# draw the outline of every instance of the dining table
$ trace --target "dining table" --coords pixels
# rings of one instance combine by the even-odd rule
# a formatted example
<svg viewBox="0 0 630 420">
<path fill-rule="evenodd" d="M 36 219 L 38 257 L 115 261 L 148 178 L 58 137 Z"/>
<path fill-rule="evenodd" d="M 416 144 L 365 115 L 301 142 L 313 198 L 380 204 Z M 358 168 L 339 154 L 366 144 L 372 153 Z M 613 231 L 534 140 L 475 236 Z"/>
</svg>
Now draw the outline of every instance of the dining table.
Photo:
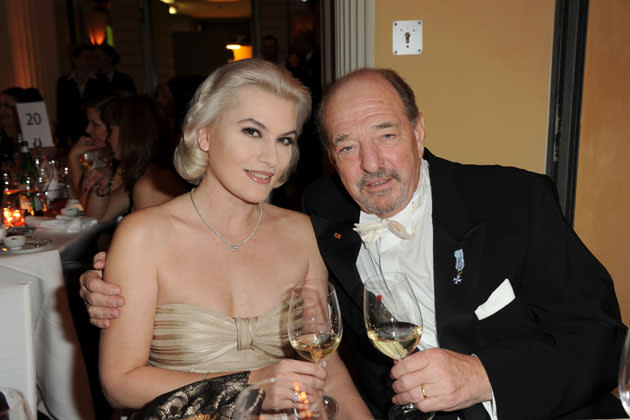
<svg viewBox="0 0 630 420">
<path fill-rule="evenodd" d="M 9 292 L 17 287 L 24 287 L 16 299 L 11 299 L 12 306 L 0 307 L 0 326 L 4 320 L 21 338 L 29 320 L 31 330 L 26 332 L 30 339 L 19 338 L 12 351 L 10 345 L 0 345 L 0 360 L 25 360 L 23 368 L 15 368 L 21 372 L 11 372 L 8 366 L 0 366 L 0 385 L 12 387 L 10 375 L 22 375 L 16 383 L 26 389 L 18 389 L 25 396 L 33 412 L 40 411 L 52 419 L 65 420 L 89 420 L 95 418 L 87 371 L 72 316 L 64 276 L 64 261 L 72 258 L 72 254 L 86 247 L 87 243 L 93 241 L 101 226 L 91 222 L 81 229 L 70 232 L 42 227 L 29 231 L 27 242 L 38 246 L 29 246 L 16 250 L 0 247 L 0 296 L 5 291 Z M 28 369 L 30 351 L 34 360 L 35 369 Z M 22 317 L 14 314 L 30 311 L 30 320 L 27 313 Z M 14 321 L 15 319 L 27 319 L 21 323 Z M 4 353 L 14 351 L 13 355 Z"/>
</svg>

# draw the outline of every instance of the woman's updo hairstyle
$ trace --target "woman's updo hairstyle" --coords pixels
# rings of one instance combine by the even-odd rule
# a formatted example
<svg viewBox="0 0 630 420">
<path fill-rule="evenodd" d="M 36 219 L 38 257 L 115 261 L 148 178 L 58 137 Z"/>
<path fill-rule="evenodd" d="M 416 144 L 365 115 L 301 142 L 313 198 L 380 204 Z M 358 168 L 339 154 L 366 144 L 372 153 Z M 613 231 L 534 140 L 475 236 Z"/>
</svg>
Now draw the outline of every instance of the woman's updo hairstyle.
<svg viewBox="0 0 630 420">
<path fill-rule="evenodd" d="M 295 102 L 297 121 L 297 130 L 299 135 L 305 122 L 310 115 L 311 107 L 311 97 L 308 89 L 297 80 L 285 69 L 265 60 L 257 59 L 246 59 L 223 65 L 211 74 L 198 88 L 191 102 L 183 124 L 183 136 L 175 151 L 174 158 L 175 168 L 182 178 L 195 185 L 199 183 L 205 173 L 208 164 L 207 153 L 201 150 L 197 141 L 197 134 L 199 129 L 213 124 L 222 113 L 230 109 L 236 102 L 236 90 L 240 88 L 253 87 Z M 287 171 L 279 180 L 278 186 L 285 182 L 291 172 L 295 168 L 299 156 L 298 147 L 295 142 L 292 146 L 291 162 Z"/>
</svg>

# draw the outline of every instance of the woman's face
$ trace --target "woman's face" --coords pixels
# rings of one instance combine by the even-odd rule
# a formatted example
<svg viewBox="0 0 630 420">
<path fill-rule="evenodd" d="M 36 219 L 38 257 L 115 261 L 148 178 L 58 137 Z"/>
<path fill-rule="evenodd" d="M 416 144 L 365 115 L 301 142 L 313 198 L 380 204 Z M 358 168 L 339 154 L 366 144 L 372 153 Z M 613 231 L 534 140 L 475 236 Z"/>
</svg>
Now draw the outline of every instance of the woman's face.
<svg viewBox="0 0 630 420">
<path fill-rule="evenodd" d="M 0 94 L 0 128 L 4 130 L 10 130 L 14 129 L 18 127 L 18 121 L 16 109 L 16 103 L 15 99 L 11 96 L 6 94 Z"/>
<path fill-rule="evenodd" d="M 87 111 L 88 124 L 86 130 L 87 133 L 89 134 L 96 144 L 102 147 L 106 144 L 109 135 L 107 125 L 101 120 L 100 113 L 97 109 L 93 108 L 88 108 Z"/>
<path fill-rule="evenodd" d="M 290 164 L 293 148 L 297 146 L 296 106 L 292 100 L 280 97 L 257 88 L 248 87 L 237 90 L 235 105 L 221 113 L 214 123 L 198 130 L 198 141 L 200 148 L 208 153 L 207 177 L 211 180 L 215 180 L 230 193 L 248 202 L 256 203 L 264 200 L 270 192 L 283 178 Z"/>
</svg>

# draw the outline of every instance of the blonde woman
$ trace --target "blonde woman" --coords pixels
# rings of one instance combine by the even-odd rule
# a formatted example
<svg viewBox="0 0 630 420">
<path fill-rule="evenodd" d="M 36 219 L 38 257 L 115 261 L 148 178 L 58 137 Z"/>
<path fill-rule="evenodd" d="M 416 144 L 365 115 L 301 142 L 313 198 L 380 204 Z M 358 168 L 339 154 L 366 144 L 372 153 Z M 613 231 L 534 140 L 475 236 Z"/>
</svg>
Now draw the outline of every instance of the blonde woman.
<svg viewBox="0 0 630 420">
<path fill-rule="evenodd" d="M 333 395 L 342 403 L 339 418 L 369 418 L 370 414 L 360 398 L 341 360 L 335 354 L 329 359 L 327 368 L 295 358 L 286 335 L 287 300 L 293 286 L 306 281 L 325 291 L 328 276 L 308 217 L 264 202 L 270 191 L 284 182 L 298 159 L 297 139 L 310 111 L 310 96 L 306 88 L 274 64 L 254 59 L 227 64 L 216 71 L 200 86 L 193 99 L 184 124 L 183 138 L 175 153 L 175 166 L 180 176 L 197 186 L 190 192 L 161 205 L 132 213 L 118 227 L 109 252 L 105 280 L 119 286 L 127 306 L 101 337 L 100 372 L 106 395 L 113 406 L 138 408 L 164 393 L 207 378 L 217 378 L 236 373 L 241 380 L 253 383 L 273 377 L 290 377 Z"/>
</svg>

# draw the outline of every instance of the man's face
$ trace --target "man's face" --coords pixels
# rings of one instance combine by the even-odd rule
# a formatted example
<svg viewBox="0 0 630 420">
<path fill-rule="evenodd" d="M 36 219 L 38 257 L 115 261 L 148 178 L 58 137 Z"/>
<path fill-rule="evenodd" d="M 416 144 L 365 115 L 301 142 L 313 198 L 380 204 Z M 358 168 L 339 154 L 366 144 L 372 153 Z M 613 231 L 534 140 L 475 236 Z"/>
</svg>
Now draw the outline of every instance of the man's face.
<svg viewBox="0 0 630 420">
<path fill-rule="evenodd" d="M 389 217 L 395 215 L 406 206 L 417 187 L 424 148 L 424 123 L 422 115 L 418 115 L 416 124 L 412 125 L 406 116 L 403 103 L 396 91 L 389 83 L 378 74 L 363 74 L 347 81 L 329 98 L 324 117 L 330 145 L 330 157 L 345 187 L 364 212 L 376 214 L 381 217 Z"/>
</svg>

